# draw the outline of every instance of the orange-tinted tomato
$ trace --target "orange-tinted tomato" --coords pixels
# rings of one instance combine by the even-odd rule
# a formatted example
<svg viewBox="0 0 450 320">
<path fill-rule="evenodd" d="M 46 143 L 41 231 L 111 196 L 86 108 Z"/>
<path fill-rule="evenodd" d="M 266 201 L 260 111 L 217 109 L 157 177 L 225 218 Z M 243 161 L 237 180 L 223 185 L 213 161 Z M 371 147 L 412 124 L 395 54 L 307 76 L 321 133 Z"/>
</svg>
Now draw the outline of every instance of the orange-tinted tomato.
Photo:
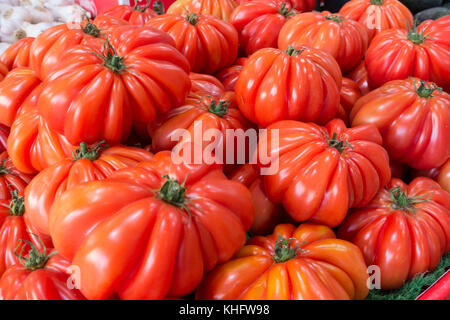
<svg viewBox="0 0 450 320">
<path fill-rule="evenodd" d="M 225 21 L 228 21 L 230 17 L 232 12 L 237 5 L 235 1 L 231 0 L 217 0 L 213 1 L 207 0 L 177 0 L 168 8 L 167 13 L 170 14 L 182 15 L 190 13 L 201 14 L 208 14 L 213 15 Z"/>
<path fill-rule="evenodd" d="M 136 6 L 132 7 L 128 5 L 120 5 L 114 6 L 101 13 L 105 16 L 110 16 L 122 19 L 128 22 L 133 25 L 142 26 L 152 18 L 158 15 L 149 7 L 150 0 L 145 7 L 139 7 L 136 0 Z"/>
<path fill-rule="evenodd" d="M 9 70 L 16 68 L 26 68 L 30 67 L 30 51 L 31 45 L 35 39 L 32 37 L 27 37 L 21 39 L 6 49 L 0 56 L 0 62 L 4 64 Z"/>
</svg>

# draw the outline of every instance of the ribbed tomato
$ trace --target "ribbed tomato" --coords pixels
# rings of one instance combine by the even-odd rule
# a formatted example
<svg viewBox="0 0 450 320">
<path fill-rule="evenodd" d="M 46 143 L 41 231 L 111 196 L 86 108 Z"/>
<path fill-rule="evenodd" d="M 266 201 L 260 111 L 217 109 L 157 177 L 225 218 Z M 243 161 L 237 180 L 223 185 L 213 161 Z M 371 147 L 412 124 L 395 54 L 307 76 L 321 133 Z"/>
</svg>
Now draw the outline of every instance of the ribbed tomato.
<svg viewBox="0 0 450 320">
<path fill-rule="evenodd" d="M 363 59 L 357 66 L 345 74 L 345 77 L 349 78 L 357 83 L 362 95 L 364 95 L 370 92 L 368 81 L 368 77 L 367 70 L 365 66 L 365 62 Z"/>
<path fill-rule="evenodd" d="M 164 151 L 154 155 L 152 161 L 142 163 L 136 167 L 119 170 L 108 179 L 79 185 L 64 193 L 53 204 L 50 215 L 49 227 L 54 244 L 59 253 L 71 260 L 73 264 L 79 266 L 82 275 L 80 289 L 88 299 L 106 299 L 115 293 L 122 299 L 161 299 L 165 297 L 181 297 L 193 291 L 199 284 L 205 272 L 210 270 L 217 264 L 229 260 L 245 242 L 245 233 L 251 226 L 253 219 L 253 211 L 250 192 L 242 184 L 226 179 L 219 165 L 199 165 L 175 164 L 171 158 L 171 152 Z"/>
<path fill-rule="evenodd" d="M 117 5 L 110 8 L 102 12 L 102 15 L 106 16 L 110 16 L 122 19 L 128 22 L 133 25 L 144 26 L 146 22 L 158 14 L 150 8 L 151 0 L 148 0 L 146 6 L 139 6 L 136 0 L 134 8 L 129 5 Z"/>
<path fill-rule="evenodd" d="M 407 7 L 397 0 L 351 0 L 344 5 L 339 12 L 343 16 L 349 19 L 355 20 L 363 24 L 367 28 L 370 40 L 377 34 L 386 29 L 405 29 L 413 24 L 413 16 Z"/>
<path fill-rule="evenodd" d="M 356 103 L 350 115 L 350 119 L 353 126 L 370 123 L 375 125 L 380 131 L 383 137 L 383 142 L 392 160 L 406 164 L 417 169 L 429 169 L 440 166 L 450 157 L 450 95 L 442 91 L 434 84 L 415 78 L 392 81 L 362 97 Z"/>
<path fill-rule="evenodd" d="M 243 66 L 248 59 L 248 58 L 244 57 L 241 57 L 236 60 L 231 67 L 226 68 L 219 71 L 216 75 L 217 78 L 222 82 L 224 86 L 227 91 L 234 91 L 235 89 L 235 85 L 240 73 L 241 73 Z"/>
<path fill-rule="evenodd" d="M 284 215 L 284 211 L 281 205 L 276 204 L 269 200 L 266 194 L 262 178 L 252 164 L 245 164 L 237 167 L 227 176 L 232 180 L 239 182 L 246 186 L 250 190 L 254 211 L 254 220 L 249 232 L 253 235 L 265 235 L 270 233 L 278 223 L 280 223 Z"/>
<path fill-rule="evenodd" d="M 11 200 L 11 192 L 15 190 L 20 194 L 23 194 L 25 188 L 31 180 L 33 176 L 21 172 L 14 167 L 11 161 L 8 156 L 8 154 L 6 151 L 0 154 L 0 200 Z"/>
<path fill-rule="evenodd" d="M 343 72 L 348 71 L 356 66 L 363 57 L 367 49 L 369 42 L 367 31 L 362 24 L 356 21 L 345 18 L 338 14 L 332 14 L 326 10 L 322 12 L 310 12 L 298 14 L 287 21 L 281 29 L 278 38 L 278 48 L 285 50 L 289 46 L 309 45 L 317 49 L 324 50 L 333 56 L 340 66 Z"/>
<path fill-rule="evenodd" d="M 441 167 L 429 169 L 429 170 L 416 171 L 413 175 L 417 177 L 422 176 L 428 177 L 438 182 L 441 187 L 441 188 L 450 193 L 450 157 Z"/>
<path fill-rule="evenodd" d="M 9 71 L 5 64 L 4 64 L 0 62 L 0 82 L 5 78 Z"/>
<path fill-rule="evenodd" d="M 19 109 L 33 91 L 42 82 L 31 68 L 16 68 L 8 73 L 6 77 L 0 83 L 0 123 L 9 127 L 11 126 L 16 116 Z"/>
<path fill-rule="evenodd" d="M 269 47 L 276 48 L 278 36 L 282 27 L 290 17 L 298 13 L 292 6 L 290 0 L 254 0 L 252 1 L 245 1 L 239 4 L 233 12 L 230 18 L 230 23 L 235 27 L 239 34 L 239 44 L 242 52 L 249 55 L 260 49 Z"/>
<path fill-rule="evenodd" d="M 231 24 L 211 15 L 200 15 L 193 13 L 183 16 L 172 14 L 166 14 L 153 18 L 146 24 L 167 33 L 174 39 L 176 48 L 185 55 L 189 62 L 193 72 L 212 74 L 225 67 L 229 66 L 236 60 L 238 48 L 238 34 Z"/>
<path fill-rule="evenodd" d="M 352 109 L 356 102 L 361 96 L 361 92 L 357 83 L 351 79 L 343 77 L 342 80 L 342 85 L 340 93 L 340 104 L 342 107 L 342 111 L 343 113 L 341 119 L 348 124 L 348 118 L 350 114 Z"/>
<path fill-rule="evenodd" d="M 380 276 L 381 288 L 388 290 L 398 288 L 407 280 L 420 273 L 433 270 L 438 264 L 441 256 L 450 251 L 450 194 L 440 188 L 436 182 L 428 178 L 421 177 L 414 180 L 408 185 L 398 179 L 393 179 L 386 188 L 381 190 L 366 207 L 353 211 L 339 228 L 338 236 L 351 241 L 359 246 L 365 258 L 367 265 L 377 265 L 380 269 Z"/>
<path fill-rule="evenodd" d="M 270 48 L 261 49 L 251 55 L 244 66 L 236 84 L 236 94 L 239 107 L 243 114 L 251 121 L 264 127 L 281 120 L 295 120 L 325 123 L 334 118 L 338 110 L 339 100 L 339 93 L 341 86 L 341 72 L 339 66 L 333 57 L 325 52 L 305 46 L 295 47 L 289 47 L 286 51 Z"/>
<path fill-rule="evenodd" d="M 83 142 L 79 148 L 75 151 L 72 158 L 66 158 L 45 169 L 35 176 L 26 189 L 25 196 L 26 215 L 28 220 L 40 234 L 49 235 L 48 224 L 48 218 L 52 204 L 62 193 L 82 183 L 93 181 L 102 180 L 108 177 L 114 172 L 123 168 L 132 167 L 143 161 L 150 161 L 152 158 L 152 154 L 140 148 L 121 146 L 117 146 L 106 148 L 100 143 L 90 147 Z"/>
<path fill-rule="evenodd" d="M 7 48 L 0 56 L 0 62 L 4 64 L 10 70 L 17 68 L 26 68 L 30 67 L 30 51 L 31 45 L 35 39 L 32 37 L 27 37 L 21 39 Z"/>
<path fill-rule="evenodd" d="M 387 184 L 391 177 L 388 154 L 382 146 L 382 138 L 375 126 L 370 124 L 347 128 L 342 120 L 336 119 L 329 122 L 324 128 L 312 123 L 306 123 L 295 121 L 280 121 L 271 125 L 260 139 L 258 146 L 258 160 L 260 168 L 272 168 L 272 174 L 264 175 L 264 183 L 269 199 L 276 203 L 281 203 L 293 219 L 297 221 L 310 221 L 334 227 L 340 224 L 344 219 L 349 208 L 363 206 L 369 203 L 379 190 Z M 266 155 L 270 161 L 263 162 L 262 155 Z M 278 144 L 274 146 L 271 139 L 278 139 Z"/>
<path fill-rule="evenodd" d="M 257 300 L 335 300 L 364 299 L 367 295 L 369 290 L 366 283 L 368 277 L 363 257 L 358 247 L 347 241 L 337 239 L 334 233 L 329 227 L 308 223 L 303 223 L 298 228 L 290 224 L 282 224 L 277 226 L 272 234 L 266 237 L 258 236 L 251 239 L 236 255 L 232 260 L 217 267 L 204 278 L 196 293 L 196 299 Z"/>
<path fill-rule="evenodd" d="M 51 128 L 65 136 L 69 142 L 75 145 L 84 142 L 91 144 L 105 139 L 109 143 L 113 144 L 123 141 L 128 137 L 133 122 L 146 124 L 152 122 L 157 114 L 166 112 L 172 108 L 182 104 L 190 87 L 189 74 L 189 64 L 185 57 L 173 47 L 174 42 L 169 35 L 150 27 L 130 26 L 117 26 L 110 35 L 109 42 L 102 50 L 95 47 L 77 46 L 65 52 L 57 68 L 45 85 L 38 101 L 38 110 Z"/>
<path fill-rule="evenodd" d="M 238 4 L 233 0 L 216 0 L 212 1 L 208 0 L 177 0 L 168 8 L 167 13 L 170 14 L 183 15 L 195 13 L 196 14 L 208 14 L 213 15 L 225 21 L 228 21 L 230 17 L 232 12 Z"/>
<path fill-rule="evenodd" d="M 416 77 L 428 81 L 432 81 L 436 83 L 446 91 L 450 92 L 450 75 L 448 71 L 450 68 L 450 16 L 446 16 L 434 21 L 430 20 L 426 21 L 409 31 L 401 29 L 386 30 L 373 39 L 367 52 L 365 62 L 368 74 L 369 84 L 372 88 L 377 88 L 387 82 L 393 80 L 402 80 L 410 76 Z"/>
<path fill-rule="evenodd" d="M 0 153 L 3 153 L 6 149 L 8 136 L 9 136 L 10 129 L 6 126 L 2 124 L 0 124 Z"/>
<path fill-rule="evenodd" d="M 198 102 L 205 95 L 210 95 L 215 97 L 219 97 L 224 94 L 226 90 L 223 84 L 215 77 L 211 75 L 196 73 L 192 72 L 188 75 L 191 81 L 191 88 L 187 97 L 187 99 L 198 99 Z"/>
</svg>

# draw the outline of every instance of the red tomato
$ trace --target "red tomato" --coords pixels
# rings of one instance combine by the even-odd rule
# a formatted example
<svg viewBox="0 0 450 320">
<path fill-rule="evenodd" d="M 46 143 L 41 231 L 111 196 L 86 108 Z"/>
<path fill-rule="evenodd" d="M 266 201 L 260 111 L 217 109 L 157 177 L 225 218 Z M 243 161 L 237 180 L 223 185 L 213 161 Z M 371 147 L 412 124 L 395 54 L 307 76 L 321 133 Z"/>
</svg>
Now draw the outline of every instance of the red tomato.
<svg viewBox="0 0 450 320">
<path fill-rule="evenodd" d="M 73 264 L 79 266 L 82 276 L 80 290 L 89 299 L 106 299 L 115 293 L 122 299 L 161 299 L 165 297 L 181 297 L 193 291 L 199 284 L 205 271 L 211 270 L 216 264 L 229 260 L 245 242 L 245 233 L 251 226 L 253 219 L 253 211 L 250 192 L 240 183 L 228 180 L 223 174 L 220 166 L 203 164 L 199 165 L 175 164 L 171 158 L 171 151 L 156 153 L 151 162 L 144 162 L 136 167 L 119 170 L 108 179 L 79 185 L 64 193 L 54 203 L 50 213 L 49 228 L 56 248 L 60 254 L 71 260 Z"/>
<path fill-rule="evenodd" d="M 252 198 L 252 202 L 254 209 L 254 220 L 249 232 L 253 235 L 265 235 L 270 233 L 281 220 L 283 216 L 283 209 L 281 205 L 276 204 L 269 200 L 266 194 L 262 178 L 251 164 L 245 164 L 234 169 L 228 176 L 231 180 L 239 182 L 246 186 L 250 191 Z"/>
<path fill-rule="evenodd" d="M 385 186 L 390 179 L 389 160 L 388 154 L 382 146 L 382 137 L 374 125 L 364 125 L 351 128 L 347 128 L 342 120 L 335 119 L 322 128 L 315 124 L 293 121 L 281 121 L 269 126 L 260 139 L 257 150 L 258 160 L 260 168 L 272 167 L 272 173 L 264 175 L 264 183 L 269 199 L 276 203 L 281 203 L 293 219 L 297 221 L 310 221 L 334 227 L 340 224 L 345 217 L 349 208 L 364 206 L 375 196 L 379 189 Z M 267 155 L 269 162 L 263 164 L 261 155 Z M 278 135 L 278 144 L 274 146 L 272 140 Z"/>
<path fill-rule="evenodd" d="M 450 157 L 442 166 L 438 168 L 433 168 L 428 170 L 418 171 L 414 173 L 415 177 L 423 176 L 428 177 L 438 182 L 441 187 L 441 188 L 450 193 Z"/>
<path fill-rule="evenodd" d="M 343 118 L 344 122 L 348 123 L 348 117 L 352 109 L 356 102 L 361 96 L 361 92 L 357 83 L 351 79 L 343 77 L 342 80 L 342 87 L 340 93 L 340 103 L 343 109 Z"/>
<path fill-rule="evenodd" d="M 236 84 L 236 94 L 239 107 L 243 114 L 251 121 L 264 127 L 281 120 L 295 120 L 325 123 L 334 118 L 338 110 L 339 100 L 339 91 L 341 87 L 341 72 L 337 63 L 333 57 L 325 52 L 305 46 L 295 48 L 289 47 L 286 51 L 270 48 L 261 49 L 251 55 L 244 66 Z"/>
<path fill-rule="evenodd" d="M 206 14 L 215 16 L 225 21 L 228 21 L 230 17 L 232 12 L 238 4 L 232 0 L 219 0 L 215 1 L 205 0 L 177 0 L 168 8 L 167 13 L 170 14 L 181 15 L 192 14 L 192 13 L 205 15 Z"/>
<path fill-rule="evenodd" d="M 298 12 L 292 8 L 290 0 L 255 0 L 242 2 L 233 12 L 230 18 L 230 23 L 235 27 L 239 34 L 239 44 L 242 51 L 249 55 L 260 49 L 269 47 L 276 48 L 277 44 L 278 35 L 281 29 L 288 19 Z"/>
<path fill-rule="evenodd" d="M 340 66 L 343 72 L 348 71 L 356 66 L 363 57 L 367 49 L 369 41 L 367 32 L 363 25 L 356 21 L 342 17 L 341 15 L 331 13 L 327 11 L 321 12 L 310 12 L 298 14 L 287 21 L 280 31 L 278 39 L 278 47 L 283 50 L 290 46 L 308 45 L 325 51 L 332 55 L 336 60 Z"/>
<path fill-rule="evenodd" d="M 49 235 L 48 224 L 48 216 L 52 205 L 55 199 L 59 197 L 62 193 L 82 183 L 93 181 L 102 180 L 108 177 L 114 172 L 120 169 L 134 166 L 143 161 L 150 161 L 152 158 L 152 154 L 140 148 L 121 146 L 116 146 L 104 149 L 100 143 L 90 147 L 83 143 L 74 153 L 73 158 L 67 158 L 40 172 L 29 184 L 25 192 L 25 205 L 27 209 L 26 215 L 29 221 L 39 233 Z"/>
<path fill-rule="evenodd" d="M 428 81 L 432 81 L 436 83 L 449 93 L 450 89 L 450 75 L 448 71 L 450 68 L 450 16 L 446 16 L 434 21 L 429 20 L 414 28 L 410 31 L 399 29 L 394 29 L 385 31 L 374 38 L 367 52 L 365 62 L 368 74 L 369 83 L 372 88 L 377 88 L 387 82 L 393 80 L 402 80 L 410 76 L 416 77 Z"/>
<path fill-rule="evenodd" d="M 358 247 L 347 241 L 336 239 L 334 232 L 326 226 L 308 223 L 304 223 L 297 228 L 290 224 L 281 224 L 276 227 L 273 234 L 266 237 L 258 236 L 250 239 L 246 246 L 241 249 L 232 260 L 217 267 L 205 277 L 196 293 L 196 299 L 257 300 L 335 300 L 364 299 L 367 295 L 369 290 L 366 284 L 368 277 L 363 257 Z"/>
<path fill-rule="evenodd" d="M 21 39 L 6 49 L 0 56 L 0 62 L 4 64 L 10 70 L 17 68 L 26 68 L 30 67 L 29 61 L 30 59 L 30 49 L 32 42 L 33 44 L 34 38 L 32 37 L 27 37 Z"/>
<path fill-rule="evenodd" d="M 413 24 L 413 16 L 407 7 L 397 0 L 351 0 L 344 5 L 339 12 L 344 18 L 355 20 L 361 23 L 367 28 L 370 39 L 382 31 L 388 29 L 406 29 Z"/>
<path fill-rule="evenodd" d="M 30 236 L 30 232 L 37 234 L 39 233 L 29 224 L 27 219 L 24 218 L 25 209 L 23 196 L 18 194 L 16 189 L 15 191 L 11 192 L 11 200 L 0 200 L 0 276 L 10 267 L 20 263 L 20 261 L 14 253 L 22 248 L 27 251 L 30 249 L 28 244 L 19 242 L 20 239 L 29 241 L 41 250 L 44 246 L 51 246 L 52 244 L 50 238 L 46 236 L 39 238 L 43 240 L 38 241 L 36 237 Z"/>
<path fill-rule="evenodd" d="M 9 267 L 0 279 L 0 300 L 84 300 L 82 294 L 75 288 L 72 289 L 68 287 L 69 280 L 69 274 L 71 263 L 52 250 L 48 254 L 45 247 L 40 251 L 33 245 L 32 249 L 27 256 L 23 256 L 20 252 L 20 264 Z"/>
<path fill-rule="evenodd" d="M 225 88 L 225 90 L 230 91 L 234 91 L 236 82 L 245 62 L 249 59 L 245 57 L 241 57 L 236 60 L 232 66 L 227 68 L 223 69 L 216 74 L 216 76 L 223 84 Z"/>
<path fill-rule="evenodd" d="M 238 34 L 231 24 L 211 15 L 200 15 L 192 13 L 185 16 L 173 14 L 166 14 L 153 18 L 146 24 L 167 33 L 174 39 L 176 48 L 188 59 L 192 71 L 196 72 L 212 74 L 225 67 L 229 66 L 236 60 L 238 48 Z"/>
<path fill-rule="evenodd" d="M 0 62 L 0 82 L 5 78 L 9 71 L 5 64 L 4 64 Z"/>
<path fill-rule="evenodd" d="M 19 193 L 22 194 L 25 188 L 31 180 L 33 176 L 21 172 L 14 167 L 11 161 L 8 156 L 8 154 L 6 151 L 0 154 L 0 200 L 11 200 L 11 192 L 15 190 Z"/>
<path fill-rule="evenodd" d="M 7 74 L 7 76 L 0 83 L 0 123 L 10 127 L 12 124 L 20 107 L 32 92 L 41 82 L 32 69 L 26 68 L 16 68 Z"/>
<path fill-rule="evenodd" d="M 103 12 L 102 15 L 106 16 L 110 16 L 122 19 L 128 22 L 133 25 L 142 26 L 152 18 L 158 14 L 150 8 L 149 8 L 151 1 L 147 1 L 147 3 L 144 7 L 138 6 L 137 0 L 134 8 L 129 5 L 120 5 L 114 6 Z"/>
<path fill-rule="evenodd" d="M 7 141 L 9 134 L 10 131 L 8 127 L 2 124 L 0 124 L 0 154 L 4 152 L 6 149 Z"/>
<path fill-rule="evenodd" d="M 191 88 L 187 98 L 195 99 L 196 97 L 199 101 L 204 95 L 210 95 L 215 97 L 219 97 L 224 94 L 226 90 L 224 86 L 218 79 L 213 76 L 205 74 L 200 74 L 191 72 L 189 76 L 191 83 Z"/>
<path fill-rule="evenodd" d="M 364 95 L 370 92 L 368 81 L 367 69 L 366 69 L 364 60 L 362 60 L 355 68 L 345 74 L 346 77 L 356 82 L 357 83 L 362 95 Z"/>
<path fill-rule="evenodd" d="M 428 169 L 440 166 L 445 162 L 450 155 L 450 95 L 442 91 L 434 84 L 415 78 L 392 81 L 362 97 L 356 103 L 350 115 L 352 126 L 370 123 L 375 125 L 380 131 L 383 137 L 383 143 L 393 161 L 404 163 L 416 169 Z"/>
<path fill-rule="evenodd" d="M 118 26 L 112 32 L 108 44 L 102 51 L 95 47 L 77 46 L 67 51 L 61 59 L 58 67 L 46 83 L 38 101 L 38 110 L 51 128 L 65 136 L 70 143 L 75 145 L 84 142 L 91 144 L 104 139 L 112 144 L 124 141 L 128 137 L 133 122 L 140 123 L 151 123 L 157 114 L 166 112 L 172 108 L 182 104 L 190 87 L 189 74 L 189 64 L 185 57 L 172 46 L 174 42 L 169 35 L 150 27 Z"/>
<path fill-rule="evenodd" d="M 450 194 L 440 188 L 439 184 L 428 178 L 417 178 L 407 185 L 398 179 L 393 179 L 386 188 L 381 190 L 368 206 L 357 210 L 348 216 L 340 228 L 338 236 L 347 239 L 359 246 L 365 258 L 367 265 L 375 265 L 380 268 L 381 288 L 387 290 L 398 288 L 407 280 L 419 273 L 434 269 L 438 264 L 441 256 L 450 251 Z"/>
</svg>

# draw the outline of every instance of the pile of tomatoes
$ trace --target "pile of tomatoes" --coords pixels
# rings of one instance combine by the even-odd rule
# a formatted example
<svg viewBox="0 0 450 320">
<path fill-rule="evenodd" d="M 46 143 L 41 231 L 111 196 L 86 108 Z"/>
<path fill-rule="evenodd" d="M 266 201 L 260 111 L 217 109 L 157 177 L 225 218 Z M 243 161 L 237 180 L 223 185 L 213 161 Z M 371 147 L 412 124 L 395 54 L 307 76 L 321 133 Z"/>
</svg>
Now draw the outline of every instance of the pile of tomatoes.
<svg viewBox="0 0 450 320">
<path fill-rule="evenodd" d="M 351 0 L 337 13 L 313 11 L 315 0 L 178 0 L 164 14 L 160 8 L 116 6 L 91 20 L 52 27 L 35 38 L 24 38 L 0 55 L 0 299 L 166 299 L 187 297 L 198 299 L 364 299 L 368 293 L 369 267 L 374 265 L 382 289 L 395 289 L 419 273 L 435 269 L 441 257 L 450 250 L 450 16 L 415 25 L 410 11 L 397 0 Z M 231 163 L 175 161 L 173 151 L 184 145 L 183 152 L 206 149 L 210 141 L 202 140 L 198 146 L 188 139 L 198 122 L 204 130 L 215 129 Z M 224 139 L 227 130 L 257 130 L 262 133 L 254 151 L 245 153 L 244 163 L 238 163 L 233 145 Z M 277 168 L 273 173 L 263 174 L 271 165 Z M 180 128 L 185 133 L 176 140 Z"/>
</svg>

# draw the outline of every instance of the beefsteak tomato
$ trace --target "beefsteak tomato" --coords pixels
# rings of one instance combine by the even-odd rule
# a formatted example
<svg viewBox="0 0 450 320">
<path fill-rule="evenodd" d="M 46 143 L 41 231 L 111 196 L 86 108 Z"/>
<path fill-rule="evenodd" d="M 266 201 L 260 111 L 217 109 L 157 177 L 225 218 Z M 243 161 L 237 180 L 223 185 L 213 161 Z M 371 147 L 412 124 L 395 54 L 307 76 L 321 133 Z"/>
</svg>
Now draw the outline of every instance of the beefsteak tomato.
<svg viewBox="0 0 450 320">
<path fill-rule="evenodd" d="M 177 0 L 168 8 L 167 13 L 170 14 L 183 15 L 190 14 L 194 13 L 203 15 L 207 14 L 209 15 L 213 15 L 225 21 L 229 21 L 232 12 L 238 4 L 233 0 L 216 0 L 212 1 L 208 0 Z"/>
<path fill-rule="evenodd" d="M 217 267 L 205 277 L 196 293 L 196 299 L 257 300 L 335 300 L 364 299 L 368 293 L 366 282 L 368 278 L 364 259 L 359 248 L 350 242 L 338 239 L 330 228 L 322 225 L 307 223 L 303 223 L 298 228 L 290 224 L 281 224 L 276 227 L 273 234 L 265 237 L 261 236 L 253 237 L 236 255 L 232 260 Z"/>
<path fill-rule="evenodd" d="M 361 96 L 361 92 L 357 83 L 351 79 L 343 77 L 342 80 L 342 85 L 340 93 L 340 103 L 342 107 L 342 111 L 343 113 L 341 119 L 348 124 L 348 118 L 350 114 L 352 109 L 356 102 Z"/>
<path fill-rule="evenodd" d="M 450 193 L 450 157 L 441 167 L 429 169 L 429 170 L 416 171 L 414 174 L 415 177 L 418 177 L 423 176 L 428 177 L 438 182 L 441 187 L 441 188 Z"/>
<path fill-rule="evenodd" d="M 419 273 L 433 270 L 438 264 L 441 256 L 450 251 L 450 194 L 440 188 L 438 183 L 428 178 L 421 177 L 413 180 L 409 185 L 394 177 L 385 189 L 384 187 L 367 206 L 353 211 L 339 228 L 338 236 L 351 241 L 360 247 L 367 265 L 377 265 L 380 269 L 380 281 L 382 289 L 389 290 L 400 287 L 404 282 Z"/>
<path fill-rule="evenodd" d="M 199 102 L 203 96 L 208 95 L 215 97 L 219 97 L 223 95 L 226 91 L 224 85 L 215 77 L 211 75 L 195 73 L 191 72 L 189 76 L 191 83 L 191 88 L 189 93 L 186 99 L 198 99 Z"/>
<path fill-rule="evenodd" d="M 25 189 L 25 188 L 31 180 L 33 176 L 28 174 L 23 173 L 16 169 L 9 158 L 6 151 L 0 154 L 0 200 L 11 200 L 11 192 L 15 190 L 22 195 Z"/>
<path fill-rule="evenodd" d="M 370 90 L 368 82 L 368 77 L 367 70 L 365 66 L 365 62 L 363 59 L 357 66 L 350 71 L 345 74 L 345 77 L 349 78 L 357 83 L 362 95 L 364 95 L 370 92 Z"/>
<path fill-rule="evenodd" d="M 382 136 L 374 125 L 370 124 L 347 128 L 342 120 L 336 119 L 329 122 L 324 128 L 312 123 L 306 123 L 295 121 L 280 121 L 269 126 L 260 139 L 257 150 L 258 164 L 260 168 L 272 169 L 271 174 L 264 174 L 264 183 L 269 199 L 276 203 L 281 203 L 293 219 L 297 221 L 310 221 L 334 227 L 340 224 L 344 219 L 349 208 L 363 206 L 369 203 L 379 190 L 387 184 L 391 177 L 388 154 L 382 146 Z M 278 141 L 275 146 L 273 140 Z"/>
<path fill-rule="evenodd" d="M 7 141 L 9 135 L 10 129 L 6 126 L 2 124 L 0 124 L 0 154 L 6 151 Z"/>
<path fill-rule="evenodd" d="M 102 12 L 102 15 L 106 16 L 110 16 L 122 19 L 128 22 L 133 25 L 142 26 L 152 18 L 158 15 L 157 13 L 149 7 L 152 0 L 148 0 L 146 5 L 143 7 L 139 6 L 136 0 L 134 8 L 129 5 L 120 5 L 114 6 Z"/>
<path fill-rule="evenodd" d="M 442 91 L 434 84 L 415 78 L 408 79 L 392 81 L 362 97 L 356 103 L 350 115 L 350 119 L 353 126 L 370 123 L 375 125 L 380 131 L 383 137 L 383 143 L 393 161 L 404 163 L 416 169 L 429 169 L 440 166 L 450 157 L 450 95 Z"/>
<path fill-rule="evenodd" d="M 21 39 L 7 48 L 0 56 L 0 62 L 4 64 L 10 70 L 17 68 L 26 68 L 30 67 L 30 51 L 31 45 L 35 39 L 32 37 L 27 37 Z"/>
<path fill-rule="evenodd" d="M 225 88 L 225 90 L 230 91 L 234 91 L 235 89 L 236 82 L 243 67 L 243 66 L 248 59 L 248 58 L 245 57 L 241 57 L 236 60 L 232 66 L 227 68 L 223 69 L 216 74 L 216 76 L 223 84 Z"/>
<path fill-rule="evenodd" d="M 264 127 L 281 120 L 295 120 L 325 123 L 334 118 L 338 110 L 342 76 L 339 66 L 333 57 L 329 54 L 320 50 L 304 46 L 294 48 L 290 47 L 284 51 L 278 49 L 268 48 L 260 49 L 248 58 L 236 82 L 236 94 L 239 108 L 247 119 Z"/>
</svg>

